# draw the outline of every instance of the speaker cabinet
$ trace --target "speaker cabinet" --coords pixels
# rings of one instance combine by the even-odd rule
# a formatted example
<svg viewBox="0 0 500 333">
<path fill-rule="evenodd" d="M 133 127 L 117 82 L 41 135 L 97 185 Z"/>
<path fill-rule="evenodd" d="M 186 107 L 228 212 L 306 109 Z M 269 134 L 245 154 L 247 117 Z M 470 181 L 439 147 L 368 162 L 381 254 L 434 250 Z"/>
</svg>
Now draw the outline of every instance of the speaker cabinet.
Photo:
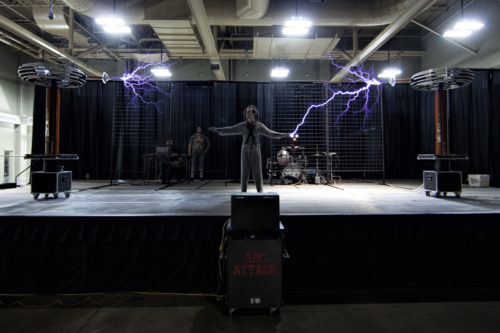
<svg viewBox="0 0 500 333">
<path fill-rule="evenodd" d="M 53 194 L 56 198 L 59 193 L 65 193 L 66 197 L 68 197 L 71 190 L 72 178 L 72 172 L 70 171 L 51 172 L 39 171 L 35 171 L 31 173 L 31 192 L 37 200 L 39 194 L 45 193 L 46 194 Z"/>
<path fill-rule="evenodd" d="M 229 239 L 227 245 L 227 289 L 229 314 L 231 314 L 237 309 L 268 309 L 270 314 L 282 307 L 282 253 L 283 241 L 278 239 L 274 240 L 239 240 Z"/>
<path fill-rule="evenodd" d="M 424 171 L 423 175 L 424 189 L 429 197 L 431 192 L 435 192 L 436 197 L 439 197 L 442 193 L 445 197 L 448 192 L 453 192 L 458 198 L 462 190 L 462 173 L 459 171 Z"/>
</svg>

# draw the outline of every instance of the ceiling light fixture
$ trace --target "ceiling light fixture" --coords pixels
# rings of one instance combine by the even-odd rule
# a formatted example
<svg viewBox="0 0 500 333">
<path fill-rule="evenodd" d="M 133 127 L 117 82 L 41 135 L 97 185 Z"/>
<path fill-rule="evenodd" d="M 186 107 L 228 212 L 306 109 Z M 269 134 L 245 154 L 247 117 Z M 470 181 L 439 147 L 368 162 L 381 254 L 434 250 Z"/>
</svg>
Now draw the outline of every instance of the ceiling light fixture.
<svg viewBox="0 0 500 333">
<path fill-rule="evenodd" d="M 285 35 L 302 36 L 307 34 L 312 24 L 312 22 L 302 17 L 298 16 L 298 1 L 296 0 L 295 16 L 292 16 L 289 20 L 285 21 L 285 24 L 282 33 Z"/>
<path fill-rule="evenodd" d="M 454 27 L 454 30 L 466 30 L 475 31 L 481 29 L 484 25 L 483 23 L 478 21 L 466 19 L 463 19 L 457 23 Z"/>
<path fill-rule="evenodd" d="M 447 30 L 443 35 L 443 37 L 452 37 L 450 38 L 456 37 L 460 38 L 469 36 L 472 32 L 481 29 L 484 25 L 483 23 L 475 20 L 464 19 L 463 6 L 463 0 L 461 0 L 461 20 L 455 24 L 452 30 Z"/>
<path fill-rule="evenodd" d="M 104 25 L 103 28 L 104 31 L 108 33 L 130 33 L 131 31 L 130 27 L 125 25 Z"/>
<path fill-rule="evenodd" d="M 100 17 L 95 20 L 97 24 L 101 25 L 104 31 L 108 33 L 130 33 L 131 31 L 130 27 L 124 23 L 123 19 L 115 16 L 110 16 L 108 17 Z"/>
<path fill-rule="evenodd" d="M 452 30 L 448 30 L 442 35 L 445 37 L 451 38 L 456 37 L 466 37 L 468 36 L 473 32 L 469 30 L 458 30 L 454 29 Z"/>
<path fill-rule="evenodd" d="M 155 67 L 157 68 L 152 68 L 151 71 L 155 76 L 160 77 L 171 77 L 172 75 L 168 68 L 162 67 Z"/>
<path fill-rule="evenodd" d="M 396 68 L 390 68 L 392 67 L 382 70 L 384 71 L 377 76 L 380 78 L 389 78 L 394 77 L 400 74 L 401 74 L 402 71 L 400 69 Z"/>
<path fill-rule="evenodd" d="M 396 67 L 390 66 L 390 50 L 388 50 L 388 61 L 389 67 L 385 68 L 382 72 L 378 74 L 378 77 L 388 79 L 388 83 L 392 86 L 395 86 L 396 82 L 396 76 L 400 75 L 402 73 L 401 69 Z"/>
<path fill-rule="evenodd" d="M 131 33 L 131 28 L 125 24 L 124 20 L 116 15 L 116 0 L 113 0 L 113 15 L 99 17 L 95 19 L 96 23 L 102 26 L 104 31 L 108 33 L 118 34 L 127 33 Z"/>
<path fill-rule="evenodd" d="M 293 17 L 285 22 L 285 26 L 282 31 L 284 35 L 303 35 L 307 34 L 312 23 L 309 21 L 301 17 Z"/>
<path fill-rule="evenodd" d="M 289 73 L 289 69 L 284 67 L 276 67 L 272 69 L 271 73 L 271 77 L 282 78 L 287 77 Z"/>
<path fill-rule="evenodd" d="M 99 17 L 95 19 L 96 23 L 103 26 L 110 25 L 125 25 L 123 19 L 115 16 L 109 16 L 107 17 Z"/>
</svg>

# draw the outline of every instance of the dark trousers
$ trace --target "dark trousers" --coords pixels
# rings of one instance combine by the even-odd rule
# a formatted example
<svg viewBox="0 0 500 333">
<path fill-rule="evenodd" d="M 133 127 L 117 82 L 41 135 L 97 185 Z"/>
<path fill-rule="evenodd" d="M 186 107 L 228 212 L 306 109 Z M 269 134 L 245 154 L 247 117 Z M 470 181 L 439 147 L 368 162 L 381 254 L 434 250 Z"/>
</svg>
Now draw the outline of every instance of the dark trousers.
<svg viewBox="0 0 500 333">
<path fill-rule="evenodd" d="M 182 174 L 180 165 L 175 165 L 171 162 L 162 163 L 161 173 L 162 175 L 162 183 L 165 184 L 170 183 L 173 177 L 174 178 L 178 181 L 180 181 Z"/>
</svg>

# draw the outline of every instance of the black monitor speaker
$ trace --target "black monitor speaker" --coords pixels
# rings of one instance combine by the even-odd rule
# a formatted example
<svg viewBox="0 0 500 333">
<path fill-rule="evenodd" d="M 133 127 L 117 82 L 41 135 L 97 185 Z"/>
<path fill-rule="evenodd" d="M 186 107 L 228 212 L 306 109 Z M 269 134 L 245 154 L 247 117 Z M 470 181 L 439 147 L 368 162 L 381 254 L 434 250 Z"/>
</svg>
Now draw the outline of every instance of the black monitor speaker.
<svg viewBox="0 0 500 333">
<path fill-rule="evenodd" d="M 268 193 L 244 193 L 232 194 L 231 199 L 231 230 L 235 231 L 252 230 L 265 230 L 274 231 L 279 230 L 280 217 L 279 194 L 272 192 Z"/>
</svg>

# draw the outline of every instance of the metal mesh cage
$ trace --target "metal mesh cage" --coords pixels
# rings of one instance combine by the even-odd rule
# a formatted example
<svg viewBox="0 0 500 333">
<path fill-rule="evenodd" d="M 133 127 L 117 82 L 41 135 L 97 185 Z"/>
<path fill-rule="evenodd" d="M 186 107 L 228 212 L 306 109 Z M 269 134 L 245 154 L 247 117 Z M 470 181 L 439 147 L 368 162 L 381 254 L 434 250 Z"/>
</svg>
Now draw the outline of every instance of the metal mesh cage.
<svg viewBox="0 0 500 333">
<path fill-rule="evenodd" d="M 372 88 L 368 91 L 363 92 L 354 99 L 354 95 L 345 95 L 339 94 L 324 106 L 314 106 L 323 104 L 331 98 L 335 91 L 354 91 L 360 88 L 356 85 L 331 84 L 327 85 L 320 83 L 283 83 L 274 85 L 274 109 L 272 128 L 278 131 L 291 133 L 296 129 L 297 125 L 303 123 L 296 133 L 300 136 L 286 146 L 280 141 L 272 141 L 272 151 L 276 153 L 275 159 L 284 149 L 288 151 L 290 156 L 289 163 L 293 163 L 292 168 L 301 168 L 304 176 L 319 173 L 327 178 L 338 172 L 383 172 L 383 145 L 381 108 L 378 102 L 378 91 L 376 87 Z M 286 170 L 287 165 L 282 169 L 286 173 L 290 168 Z"/>
</svg>

